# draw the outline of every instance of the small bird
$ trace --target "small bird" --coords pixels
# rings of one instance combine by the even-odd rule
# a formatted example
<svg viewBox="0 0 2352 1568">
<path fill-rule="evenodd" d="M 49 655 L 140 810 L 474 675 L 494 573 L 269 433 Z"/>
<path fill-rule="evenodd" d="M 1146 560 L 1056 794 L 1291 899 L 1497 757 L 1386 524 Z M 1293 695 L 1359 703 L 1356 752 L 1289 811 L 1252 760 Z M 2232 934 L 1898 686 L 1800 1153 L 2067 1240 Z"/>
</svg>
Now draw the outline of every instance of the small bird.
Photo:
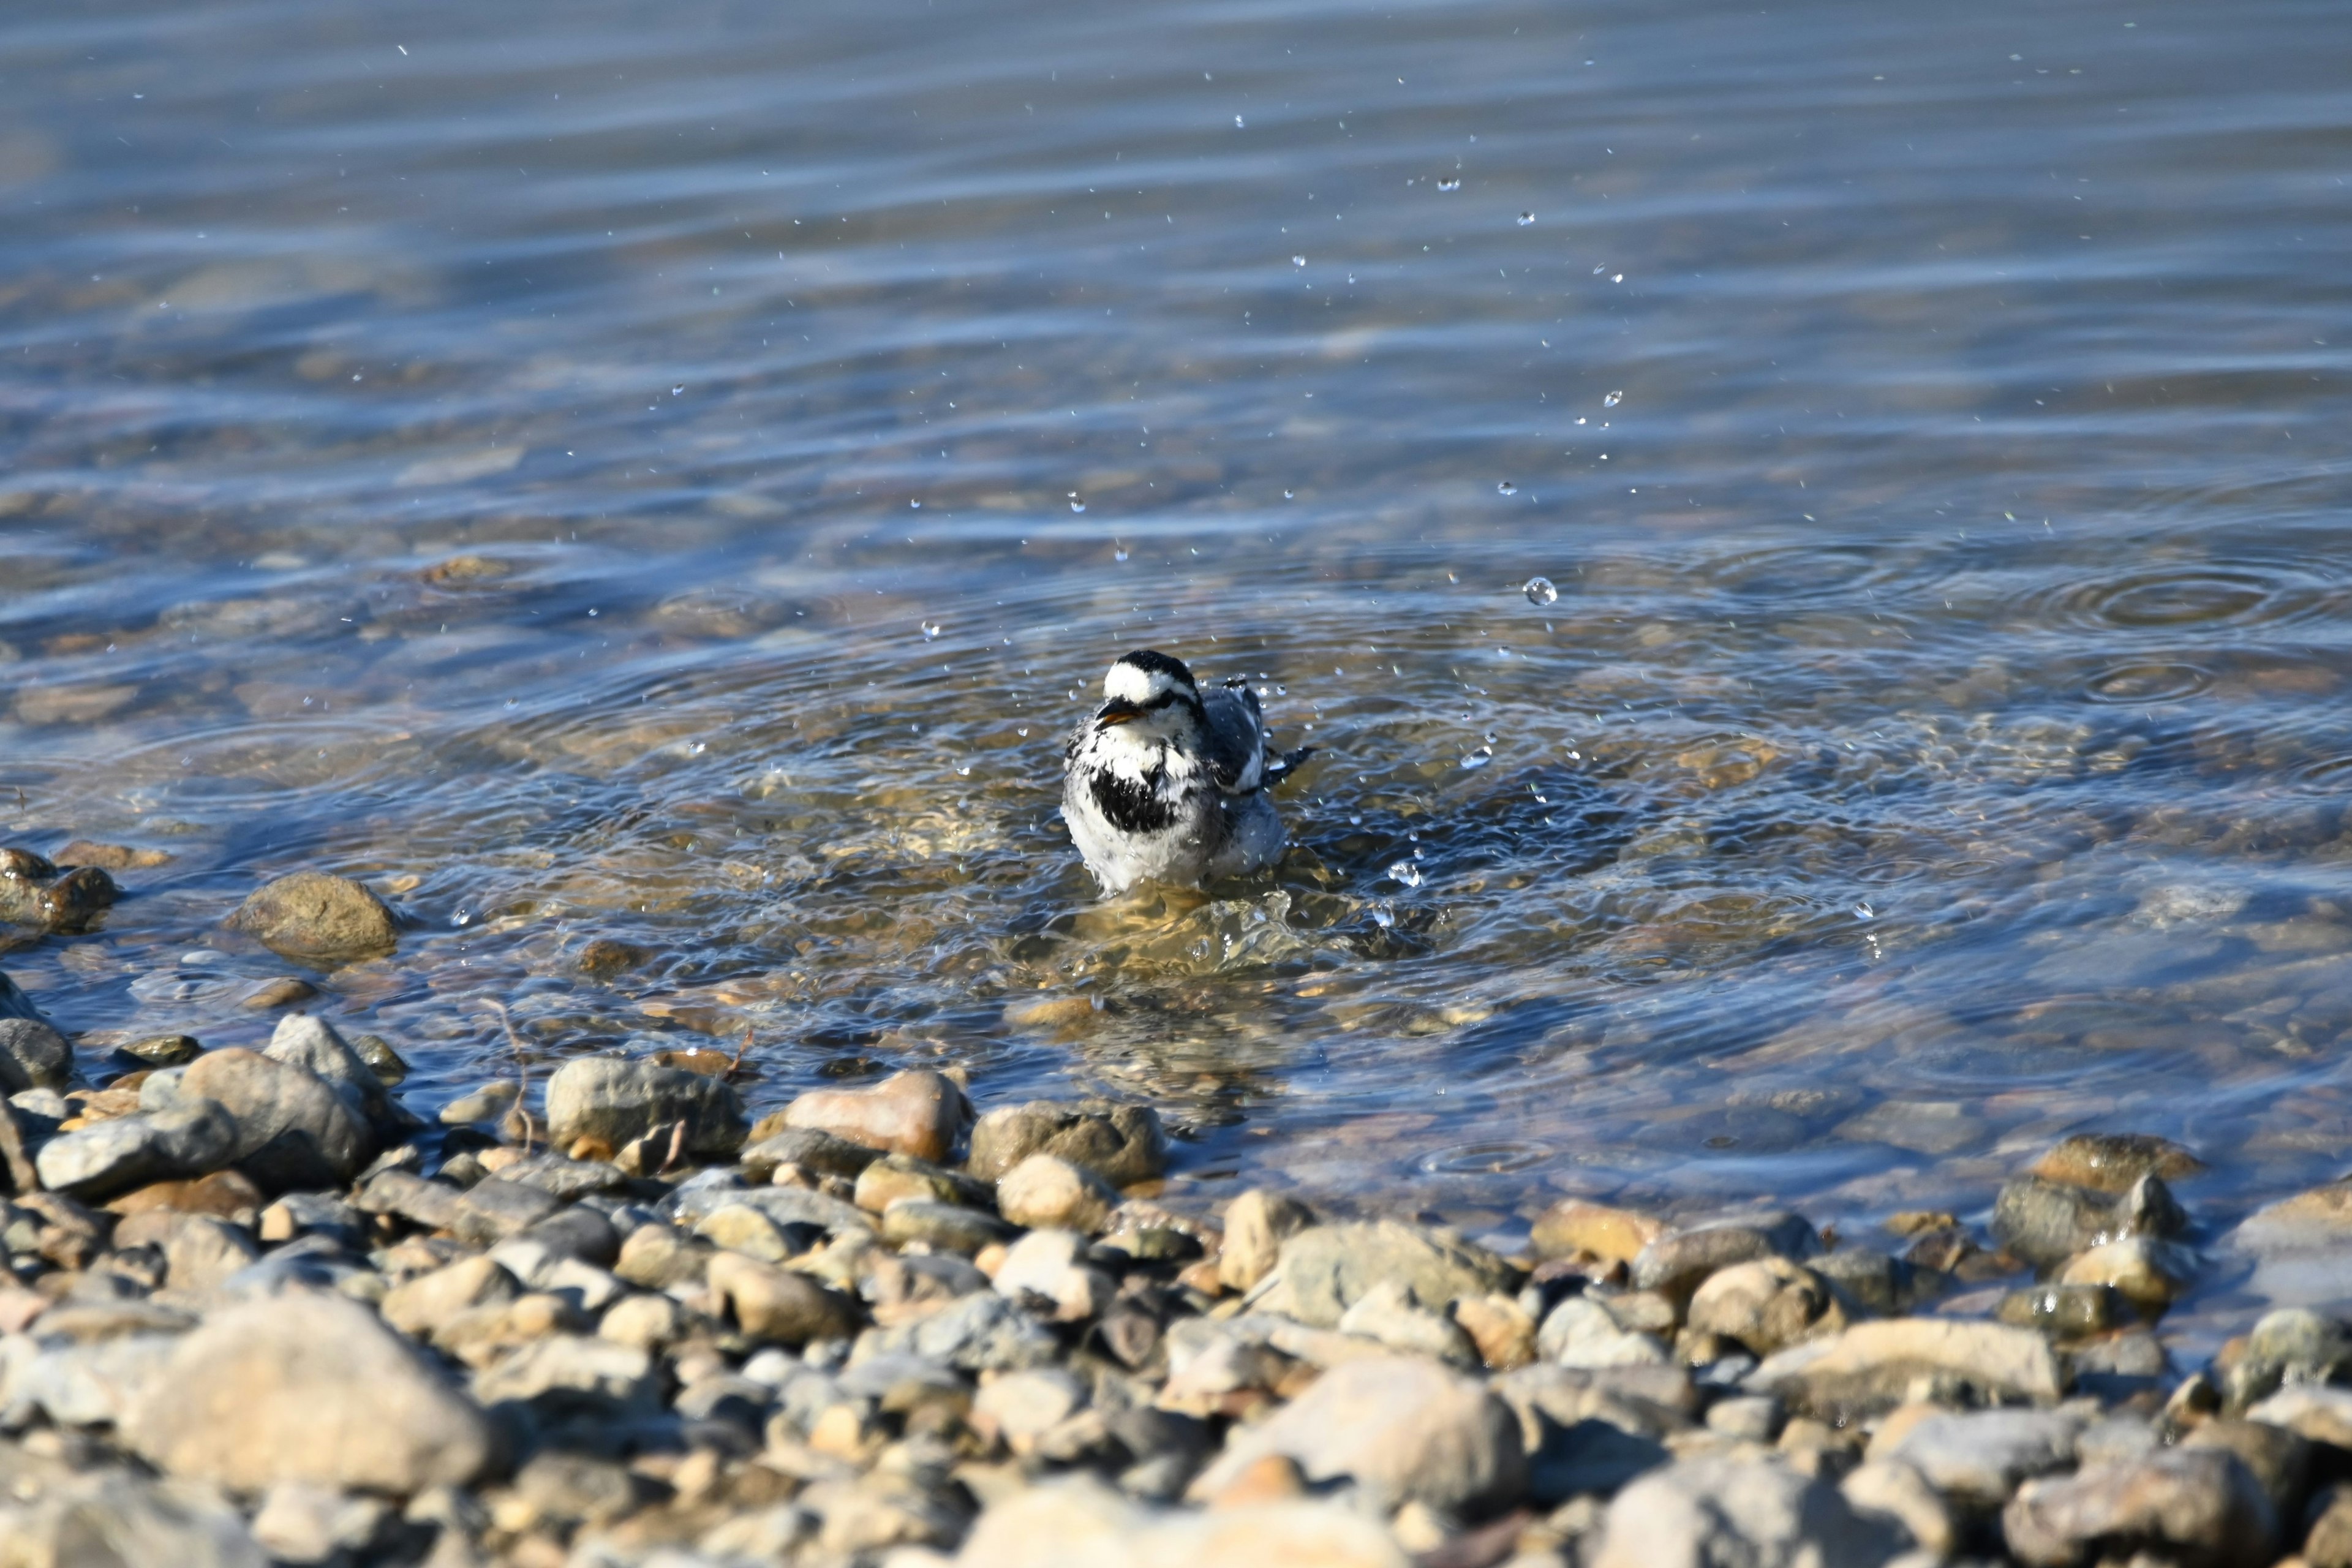
<svg viewBox="0 0 2352 1568">
<path fill-rule="evenodd" d="M 1267 791 L 1303 762 L 1314 748 L 1270 755 L 1259 699 L 1244 679 L 1233 679 L 1202 691 L 1184 662 L 1155 650 L 1124 654 L 1105 675 L 1103 703 L 1072 732 L 1065 747 L 1064 816 L 1085 863 L 1107 893 L 1119 893 L 1144 880 L 1189 885 L 1256 870 L 1273 862 L 1285 846 L 1284 828 Z"/>
</svg>

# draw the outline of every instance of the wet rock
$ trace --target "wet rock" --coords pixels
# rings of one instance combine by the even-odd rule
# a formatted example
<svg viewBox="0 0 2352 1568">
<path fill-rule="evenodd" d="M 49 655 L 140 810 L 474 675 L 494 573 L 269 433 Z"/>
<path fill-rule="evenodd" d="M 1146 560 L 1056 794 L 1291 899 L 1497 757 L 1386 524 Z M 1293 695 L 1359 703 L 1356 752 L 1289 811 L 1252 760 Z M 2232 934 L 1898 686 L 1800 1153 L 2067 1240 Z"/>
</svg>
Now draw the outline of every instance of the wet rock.
<svg viewBox="0 0 2352 1568">
<path fill-rule="evenodd" d="M 2269 1500 L 2254 1477 L 2234 1455 L 2217 1449 L 2174 1448 L 2025 1483 L 2002 1513 L 2003 1531 L 2011 1553 L 2029 1568 L 2068 1568 L 2091 1561 L 2123 1561 L 2138 1552 L 2181 1568 L 2226 1568 L 2233 1564 L 2269 1563 L 2276 1551 L 2277 1523 Z"/>
<path fill-rule="evenodd" d="M 1023 1161 L 1042 1152 L 1093 1173 L 1119 1188 L 1164 1174 L 1168 1139 L 1156 1110 L 1098 1100 L 1060 1102 L 1040 1100 L 992 1110 L 971 1129 L 970 1167 L 976 1176 L 996 1181 Z"/>
<path fill-rule="evenodd" d="M 1638 1212 L 1570 1197 L 1551 1205 L 1534 1223 L 1529 1245 L 1538 1258 L 1562 1258 L 1583 1255 L 1630 1264 L 1643 1249 L 1666 1231 L 1664 1222 Z"/>
<path fill-rule="evenodd" d="M 182 1033 L 144 1036 L 125 1041 L 113 1047 L 121 1054 L 150 1068 L 165 1068 L 184 1065 L 202 1052 L 201 1042 Z"/>
<path fill-rule="evenodd" d="M 237 1005 L 244 1010 L 257 1012 L 292 1006 L 315 999 L 319 994 L 318 989 L 308 982 L 293 976 L 281 976 L 259 983 L 238 1001 Z"/>
<path fill-rule="evenodd" d="M 1716 1333 L 1737 1342 L 1761 1358 L 1801 1342 L 1843 1331 L 1847 1324 L 1847 1313 L 1825 1281 L 1812 1270 L 1781 1258 L 1766 1258 L 1731 1266 L 1710 1276 L 1690 1298 L 1687 1322 L 1693 1331 Z"/>
<path fill-rule="evenodd" d="M 2270 1395 L 2284 1384 L 2317 1384 L 2337 1382 L 2352 1374 L 2352 1333 L 2340 1320 L 2306 1308 L 2284 1308 L 2264 1314 L 2227 1363 L 2223 1389 L 2227 1408 L 2240 1412 Z"/>
<path fill-rule="evenodd" d="M 622 973 L 643 968 L 651 963 L 656 955 L 654 950 L 644 945 L 609 938 L 596 938 L 584 944 L 579 952 L 577 963 L 582 973 L 596 979 L 608 979 Z"/>
<path fill-rule="evenodd" d="M 384 1087 L 396 1089 L 409 1075 L 409 1066 L 382 1036 L 362 1032 L 350 1040 L 352 1047 Z"/>
<path fill-rule="evenodd" d="M 1218 1259 L 1219 1282 L 1225 1289 L 1245 1292 L 1253 1289 L 1273 1269 L 1284 1241 L 1316 1224 L 1315 1216 L 1306 1205 L 1294 1199 L 1263 1189 L 1251 1189 L 1234 1199 L 1225 1211 L 1223 1244 Z"/>
<path fill-rule="evenodd" d="M 2178 1236 L 2187 1229 L 2187 1217 L 2158 1175 L 2141 1175 L 2122 1194 L 2108 1194 L 2032 1175 L 2006 1183 L 1998 1195 L 1990 1228 L 1995 1237 L 2010 1253 L 2039 1267 L 2052 1267 L 2074 1255 L 2123 1237 L 2139 1235 L 2160 1239 Z"/>
<path fill-rule="evenodd" d="M 2106 1332 L 2122 1321 L 2121 1299 L 2104 1283 L 2071 1283 L 2026 1287 L 2008 1292 L 1994 1310 L 1997 1322 L 2036 1330 L 2063 1340 Z"/>
<path fill-rule="evenodd" d="M 336 1296 L 294 1293 L 228 1306 L 176 1342 L 165 1374 L 145 1392 L 124 1429 L 126 1442 L 165 1472 L 254 1492 L 283 1480 L 405 1496 L 435 1484 L 466 1485 L 490 1465 L 495 1447 L 482 1414 L 367 1308 Z"/>
<path fill-rule="evenodd" d="M 1719 1457 L 1691 1458 L 1649 1473 L 1630 1484 L 1608 1506 L 1597 1552 L 1588 1560 L 1596 1568 L 1714 1568 L 1719 1564 L 1820 1564 L 1822 1568 L 1874 1568 L 1910 1543 L 1881 1516 L 1861 1513 L 1836 1489 L 1774 1460 Z"/>
<path fill-rule="evenodd" d="M 89 1202 L 100 1202 L 153 1182 L 200 1176 L 226 1163 L 238 1144 L 238 1125 L 216 1101 L 196 1099 L 176 1110 L 115 1118 L 54 1137 L 42 1146 L 35 1162 L 43 1186 Z"/>
<path fill-rule="evenodd" d="M 1965 1393 L 1984 1403 L 2027 1402 L 2053 1404 L 2063 1392 L 2063 1372 L 2047 1340 L 2032 1331 L 1991 1322 L 1916 1317 L 1860 1322 L 1833 1337 L 1801 1344 L 1768 1358 L 1745 1382 L 1749 1392 L 1774 1394 L 1791 1406 L 1828 1419 L 1888 1409 L 1923 1392 Z"/>
<path fill-rule="evenodd" d="M 2308 1190 L 2257 1210 L 2225 1237 L 2223 1250 L 2253 1262 L 2253 1269 L 2243 1289 L 2280 1306 L 2325 1305 L 2352 1299 L 2352 1181 L 2342 1181 Z"/>
<path fill-rule="evenodd" d="M 898 1072 L 865 1089 L 828 1089 L 810 1091 L 796 1099 L 784 1112 L 784 1127 L 813 1129 L 878 1150 L 898 1152 L 937 1163 L 949 1161 L 971 1121 L 971 1110 L 959 1085 L 943 1075 L 923 1068 Z M 974 1167 L 974 1174 L 986 1177 L 991 1173 Z"/>
<path fill-rule="evenodd" d="M 1973 1509 L 1994 1509 L 2004 1503 L 2021 1480 L 2073 1467 L 2081 1422 L 2069 1413 L 2006 1409 L 1960 1412 L 1936 1410 L 1904 1426 L 1895 1440 L 1873 1442 L 1869 1458 L 1899 1460 L 1914 1468 L 1939 1491 Z"/>
<path fill-rule="evenodd" d="M 2142 1177 L 2152 1174 L 2171 1183 L 2202 1173 L 2208 1167 L 2186 1148 L 2150 1134 L 2091 1134 L 2070 1135 L 2035 1163 L 2030 1173 L 2045 1180 L 2111 1194 L 2123 1194 Z"/>
<path fill-rule="evenodd" d="M 1276 1266 L 1248 1298 L 1259 1310 L 1281 1313 L 1318 1327 L 1335 1327 L 1343 1314 L 1375 1286 L 1389 1281 L 1404 1287 L 1422 1305 L 1439 1310 L 1463 1295 L 1482 1296 L 1516 1284 L 1510 1268 L 1493 1254 L 1446 1234 L 1391 1220 L 1316 1226 L 1297 1233 L 1281 1245 Z"/>
<path fill-rule="evenodd" d="M 1386 1508 L 1412 1500 L 1473 1520 L 1499 1510 L 1517 1500 L 1527 1481 L 1519 1422 L 1507 1405 L 1479 1384 L 1424 1360 L 1381 1356 L 1351 1362 L 1329 1370 L 1303 1394 L 1263 1422 L 1234 1433 L 1218 1458 L 1193 1482 L 1188 1495 L 1201 1500 L 1217 1494 L 1246 1467 L 1268 1454 L 1292 1458 L 1312 1481 L 1346 1478 Z"/>
<path fill-rule="evenodd" d="M 270 1059 L 307 1069 L 334 1089 L 352 1111 L 371 1129 L 380 1145 L 393 1143 L 422 1124 L 394 1099 L 376 1072 L 331 1025 L 311 1016 L 296 1014 L 280 1019 L 263 1055 Z"/>
<path fill-rule="evenodd" d="M 1811 1258 L 1804 1266 L 1843 1295 L 1843 1299 L 1869 1314 L 1891 1316 L 1909 1311 L 1922 1292 L 1912 1265 L 1884 1252 L 1862 1247 L 1843 1247 Z"/>
<path fill-rule="evenodd" d="M 1724 1268 L 1771 1256 L 1800 1262 L 1821 1251 L 1819 1237 L 1809 1222 L 1790 1213 L 1749 1219 L 1728 1220 L 1667 1232 L 1645 1246 L 1632 1264 L 1631 1281 L 1637 1289 L 1653 1290 L 1685 1300 L 1707 1278 Z"/>
<path fill-rule="evenodd" d="M 998 1178 L 996 1200 L 1004 1220 L 1025 1228 L 1066 1229 L 1094 1236 L 1105 1229 L 1119 1200 L 1117 1191 L 1094 1172 L 1046 1152 L 1028 1156 Z"/>
<path fill-rule="evenodd" d="M 748 1336 L 797 1349 L 813 1340 L 841 1339 L 855 1334 L 863 1318 L 854 1299 L 830 1289 L 807 1276 L 737 1253 L 720 1252 L 710 1257 L 707 1272 L 709 1289 Z"/>
<path fill-rule="evenodd" d="M 172 863 L 176 857 L 163 850 L 96 842 L 76 837 L 50 858 L 57 866 L 67 868 L 93 867 L 109 871 L 154 868 Z"/>
<path fill-rule="evenodd" d="M 2184 1246 L 2145 1236 L 2130 1236 L 2092 1248 L 2068 1260 L 2057 1276 L 2061 1286 L 2106 1286 L 2147 1315 L 2158 1313 L 2187 1289 L 2196 1276 L 2196 1255 Z"/>
<path fill-rule="evenodd" d="M 637 1139 L 683 1126 L 678 1146 L 684 1155 L 728 1155 L 742 1145 L 747 1129 L 740 1098 L 731 1087 L 717 1079 L 682 1069 L 611 1057 L 586 1057 L 569 1061 L 550 1079 L 546 1092 L 546 1116 L 553 1143 L 567 1148 L 583 1138 L 614 1150 Z"/>
<path fill-rule="evenodd" d="M 396 948 L 399 930 L 391 910 L 362 883 L 346 878 L 308 871 L 276 878 L 247 897 L 227 923 L 286 957 L 327 967 L 383 956 Z"/>
<path fill-rule="evenodd" d="M 882 1151 L 813 1128 L 791 1128 L 762 1133 L 775 1118 L 768 1118 L 754 1129 L 754 1140 L 742 1150 L 738 1160 L 746 1180 L 756 1184 L 769 1182 L 780 1167 L 792 1166 L 814 1175 L 834 1175 L 853 1181 L 867 1167 L 882 1156 Z"/>
<path fill-rule="evenodd" d="M 59 876 L 56 866 L 25 850 L 0 850 L 0 921 L 34 926 L 51 931 L 68 933 L 88 931 L 120 897 L 120 890 L 104 868 L 87 866 Z"/>
<path fill-rule="evenodd" d="M 182 1070 L 181 1095 L 218 1101 L 236 1122 L 237 1139 L 230 1159 L 262 1188 L 272 1191 L 337 1186 L 350 1180 L 373 1153 L 374 1142 L 369 1129 L 330 1084 L 304 1068 L 236 1047 L 209 1052 Z"/>
<path fill-rule="evenodd" d="M 1664 1364 L 1671 1359 L 1665 1343 L 1654 1334 L 1624 1327 L 1599 1300 L 1583 1295 L 1563 1299 L 1546 1317 L 1537 1335 L 1536 1352 L 1545 1362 L 1573 1368 L 1598 1368 Z"/>
<path fill-rule="evenodd" d="M 61 1034 L 39 1018 L 0 1016 L 0 1089 L 11 1095 L 35 1089 L 64 1089 L 69 1082 L 72 1068 L 72 1047 Z"/>
</svg>

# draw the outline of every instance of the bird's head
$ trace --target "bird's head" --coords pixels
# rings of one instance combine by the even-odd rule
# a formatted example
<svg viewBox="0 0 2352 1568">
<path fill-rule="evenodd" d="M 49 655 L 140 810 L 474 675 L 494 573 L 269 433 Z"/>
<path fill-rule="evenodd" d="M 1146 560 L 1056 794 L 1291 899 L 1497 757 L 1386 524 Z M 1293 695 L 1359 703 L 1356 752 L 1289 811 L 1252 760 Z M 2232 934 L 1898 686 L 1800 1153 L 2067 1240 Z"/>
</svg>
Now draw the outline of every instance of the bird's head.
<svg viewBox="0 0 2352 1568">
<path fill-rule="evenodd" d="M 1110 667 L 1102 684 L 1105 700 L 1096 711 L 1092 724 L 1097 735 L 1121 731 L 1139 745 L 1164 743 L 1195 731 L 1202 720 L 1202 709 L 1194 679 L 1182 661 L 1152 650 L 1139 650 L 1125 654 Z"/>
</svg>

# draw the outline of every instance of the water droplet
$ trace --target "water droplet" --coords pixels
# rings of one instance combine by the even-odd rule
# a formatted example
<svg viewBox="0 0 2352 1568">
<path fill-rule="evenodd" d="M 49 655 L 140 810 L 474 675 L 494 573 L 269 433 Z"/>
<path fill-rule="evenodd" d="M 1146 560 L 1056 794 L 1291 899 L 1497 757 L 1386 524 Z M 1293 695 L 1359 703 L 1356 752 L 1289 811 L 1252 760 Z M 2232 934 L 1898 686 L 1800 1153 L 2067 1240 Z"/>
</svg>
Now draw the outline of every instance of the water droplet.
<svg viewBox="0 0 2352 1568">
<path fill-rule="evenodd" d="M 1283 496 L 1286 500 L 1289 500 L 1295 499 L 1294 491 L 1287 489 L 1284 489 Z"/>
<path fill-rule="evenodd" d="M 922 502 L 919 500 L 910 500 L 909 503 L 910 509 L 919 510 L 921 508 Z"/>
<path fill-rule="evenodd" d="M 1492 753 L 1483 748 L 1461 758 L 1459 766 L 1464 769 L 1475 769 L 1486 766 L 1492 761 Z"/>
<path fill-rule="evenodd" d="M 1400 860 L 1388 868 L 1387 875 L 1392 879 L 1407 887 L 1416 888 L 1422 885 L 1423 878 L 1419 868 L 1409 860 Z"/>
<path fill-rule="evenodd" d="M 1393 913 L 1384 906 L 1373 906 L 1371 915 L 1375 924 L 1384 930 L 1392 928 L 1394 921 Z"/>
<path fill-rule="evenodd" d="M 1236 128 L 1244 128 L 1244 117 L 1237 113 L 1234 118 L 1234 122 Z"/>
<path fill-rule="evenodd" d="M 1496 488 L 1498 493 L 1506 497 L 1517 494 L 1517 488 L 1515 483 L 1507 480 L 1499 482 Z"/>
<path fill-rule="evenodd" d="M 1606 269 L 1605 266 L 1597 265 L 1592 269 L 1592 274 L 1597 276 L 1604 273 Z"/>
<path fill-rule="evenodd" d="M 1531 604 L 1539 606 L 1548 606 L 1557 602 L 1559 595 L 1558 588 L 1548 577 L 1538 575 L 1530 577 L 1523 585 L 1522 592 Z"/>
<path fill-rule="evenodd" d="M 1622 401 L 1623 395 L 1622 390 L 1609 392 L 1604 397 L 1602 405 L 1606 407 L 1613 407 L 1619 405 Z"/>
<path fill-rule="evenodd" d="M 1026 738 L 1030 732 L 1028 727 L 1017 727 L 1016 732 L 1019 737 Z"/>
<path fill-rule="evenodd" d="M 1291 259 L 1295 268 L 1303 268 L 1307 263 L 1307 258 L 1302 255 L 1294 255 Z"/>
<path fill-rule="evenodd" d="M 1611 280 L 1614 283 L 1622 283 L 1624 275 L 1622 273 L 1612 274 Z"/>
<path fill-rule="evenodd" d="M 1874 919 L 1874 909 L 1866 901 L 1859 901 L 1853 908 L 1853 911 L 1859 920 L 1867 921 Z"/>
<path fill-rule="evenodd" d="M 1087 509 L 1087 505 L 1077 492 L 1069 492 L 1067 497 L 1071 511 L 1075 513 L 1083 513 Z"/>
<path fill-rule="evenodd" d="M 1121 547 L 1115 550 L 1115 561 L 1123 563 L 1129 559 L 1129 552 L 1128 549 Z"/>
<path fill-rule="evenodd" d="M 1450 192 L 1458 191 L 1462 183 L 1459 176 L 1440 179 L 1437 184 L 1437 188 L 1442 192 Z"/>
<path fill-rule="evenodd" d="M 680 396 L 687 388 L 682 384 L 671 387 L 671 396 Z"/>
<path fill-rule="evenodd" d="M 920 625 L 921 633 L 926 640 L 935 640 L 940 634 L 943 628 L 940 623 L 925 620 Z"/>
<path fill-rule="evenodd" d="M 959 776 L 969 777 L 972 769 L 969 764 L 957 766 L 955 771 Z"/>
<path fill-rule="evenodd" d="M 1363 819 L 1360 814 L 1349 815 L 1349 821 L 1351 826 L 1361 826 Z"/>
<path fill-rule="evenodd" d="M 1531 226 L 1536 220 L 1535 214 L 1531 211 L 1521 212 L 1517 220 L 1517 226 Z"/>
</svg>

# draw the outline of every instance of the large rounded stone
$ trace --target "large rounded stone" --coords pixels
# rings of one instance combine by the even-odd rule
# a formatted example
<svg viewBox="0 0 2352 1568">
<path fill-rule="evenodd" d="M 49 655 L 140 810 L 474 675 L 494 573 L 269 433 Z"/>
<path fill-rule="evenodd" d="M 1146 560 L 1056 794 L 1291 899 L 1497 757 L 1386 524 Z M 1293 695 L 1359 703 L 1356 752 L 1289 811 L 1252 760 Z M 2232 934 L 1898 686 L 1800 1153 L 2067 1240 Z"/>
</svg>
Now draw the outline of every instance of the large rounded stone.
<svg viewBox="0 0 2352 1568">
<path fill-rule="evenodd" d="M 282 956 L 327 967 L 388 954 L 397 944 L 398 928 L 391 910 L 366 887 L 352 879 L 306 871 L 277 878 L 251 894 L 230 919 L 230 926 L 250 935 Z"/>
<path fill-rule="evenodd" d="M 1102 1232 L 1118 1201 L 1118 1193 L 1095 1173 L 1049 1153 L 1031 1154 L 999 1179 L 996 1196 L 1000 1212 L 1008 1222 L 1024 1228 L 1065 1229 L 1092 1235 Z"/>
<path fill-rule="evenodd" d="M 740 1098 L 732 1088 L 720 1079 L 683 1069 L 612 1057 L 586 1057 L 564 1064 L 548 1082 L 545 1111 L 554 1143 L 563 1148 L 584 1137 L 616 1150 L 650 1133 L 684 1124 L 681 1152 L 693 1155 L 728 1155 L 741 1146 L 747 1129 Z"/>
<path fill-rule="evenodd" d="M 2064 1390 L 2064 1372 L 2045 1337 L 2032 1330 L 1984 1321 L 1912 1317 L 1860 1322 L 1833 1336 L 1800 1344 L 1767 1359 L 1746 1381 L 1749 1392 L 1775 1394 L 1795 1408 L 1832 1420 L 1892 1408 L 1904 1402 L 1921 1379 L 1974 1392 L 1986 1404 L 2025 1401 L 2053 1405 Z"/>
<path fill-rule="evenodd" d="M 2271 1562 L 2276 1552 L 2278 1527 L 2272 1505 L 2258 1480 L 2236 1456 L 2221 1448 L 2157 1449 L 2130 1459 L 2087 1466 L 2074 1475 L 2027 1481 L 2002 1511 L 2003 1531 L 2012 1556 L 2031 1568 L 2069 1568 L 2084 1561 L 2158 1561 L 2186 1568 L 2219 1568 Z"/>
<path fill-rule="evenodd" d="M 69 1042 L 49 1024 L 35 1016 L 10 1016 L 0 1013 L 0 1089 L 10 1095 L 40 1087 L 63 1090 L 70 1081 L 72 1055 Z"/>
<path fill-rule="evenodd" d="M 1263 1310 L 1282 1313 L 1318 1327 L 1335 1327 L 1343 1314 L 1377 1285 L 1391 1280 L 1405 1287 L 1423 1306 L 1439 1311 L 1460 1296 L 1483 1296 L 1514 1283 L 1510 1268 L 1493 1254 L 1454 1237 L 1393 1220 L 1316 1226 L 1297 1233 L 1282 1245 L 1275 1268 L 1261 1281 L 1251 1300 Z"/>
<path fill-rule="evenodd" d="M 232 1047 L 205 1054 L 181 1071 L 180 1097 L 216 1100 L 235 1119 L 239 1135 L 229 1159 L 265 1189 L 276 1191 L 338 1185 L 349 1181 L 373 1154 L 375 1142 L 364 1122 L 331 1084 L 305 1068 Z"/>
<path fill-rule="evenodd" d="M 1598 1568 L 1715 1568 L 1721 1564 L 1818 1565 L 1822 1568 L 1878 1568 L 1906 1544 L 1899 1529 L 1885 1520 L 1860 1513 L 1835 1488 L 1776 1461 L 1723 1457 L 1691 1459 L 1652 1471 L 1626 1486 L 1609 1506 L 1597 1554 L 1588 1559 Z"/>
<path fill-rule="evenodd" d="M 918 1069 L 898 1072 L 866 1089 L 814 1089 L 797 1098 L 784 1113 L 784 1126 L 819 1130 L 858 1144 L 938 1163 L 948 1161 L 971 1121 L 971 1110 L 959 1085 L 939 1072 Z"/>
<path fill-rule="evenodd" d="M 370 1310 L 340 1296 L 294 1292 L 219 1310 L 178 1342 L 163 1373 L 144 1391 L 125 1426 L 124 1439 L 142 1457 L 168 1473 L 251 1493 L 284 1481 L 406 1496 L 434 1485 L 466 1485 L 488 1468 L 494 1457 L 493 1435 L 480 1410 Z"/>
<path fill-rule="evenodd" d="M 1165 1173 L 1167 1138 L 1159 1116 L 1151 1108 L 1097 1100 L 1060 1102 L 1040 1100 L 992 1110 L 971 1129 L 970 1169 L 983 1179 L 998 1179 L 1031 1155 L 1045 1153 L 1093 1172 L 1118 1187 L 1152 1179 Z"/>
<path fill-rule="evenodd" d="M 1313 1481 L 1349 1479 L 1386 1508 L 1414 1500 L 1444 1512 L 1476 1518 L 1516 1503 L 1527 1483 L 1527 1465 L 1518 1419 L 1507 1405 L 1479 1384 L 1423 1359 L 1382 1356 L 1349 1361 L 1328 1371 L 1289 1405 L 1259 1425 L 1236 1430 L 1222 1455 L 1192 1483 L 1189 1495 L 1199 1500 L 1215 1496 L 1254 1463 L 1270 1455 L 1286 1456 Z"/>
<path fill-rule="evenodd" d="M 169 1110 L 116 1118 L 53 1138 L 37 1152 L 37 1166 L 43 1187 L 97 1203 L 160 1180 L 183 1179 L 204 1175 L 224 1164 L 236 1147 L 239 1128 L 231 1115 L 218 1102 L 196 1098 Z"/>
</svg>

